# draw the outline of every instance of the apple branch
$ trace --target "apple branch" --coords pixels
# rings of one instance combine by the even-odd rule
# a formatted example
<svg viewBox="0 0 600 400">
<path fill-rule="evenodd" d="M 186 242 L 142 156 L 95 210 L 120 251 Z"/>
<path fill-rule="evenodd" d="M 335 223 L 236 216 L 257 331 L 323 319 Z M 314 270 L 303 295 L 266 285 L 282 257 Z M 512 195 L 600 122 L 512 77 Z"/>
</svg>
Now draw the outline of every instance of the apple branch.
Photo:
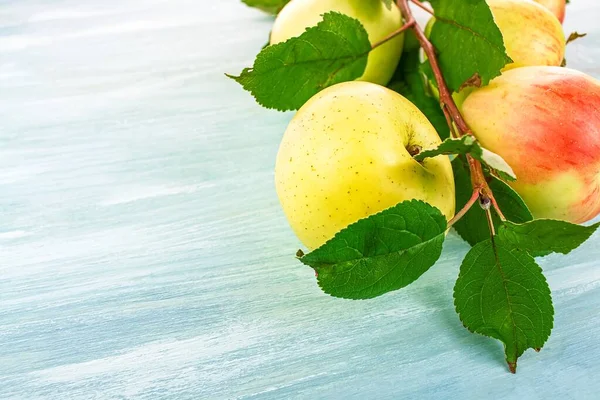
<svg viewBox="0 0 600 400">
<path fill-rule="evenodd" d="M 445 81 L 438 62 L 435 48 L 425 35 L 423 30 L 416 22 L 409 5 L 409 0 L 397 0 L 397 4 L 401 11 L 403 16 L 414 32 L 430 63 L 440 94 L 440 106 L 445 116 L 453 136 L 461 137 L 467 135 L 472 135 L 472 132 L 459 110 Z M 467 154 L 467 158 L 469 166 L 474 193 L 478 193 L 481 205 L 487 204 L 491 204 L 498 213 L 501 218 L 504 218 L 501 212 L 491 190 L 488 185 L 480 162 Z M 455 218 L 451 222 L 453 223 L 465 214 L 473 204 L 468 202 L 464 208 L 457 213 Z M 426 7 L 417 0 L 411 1 L 421 8 Z M 491 232 L 494 235 L 493 229 Z"/>
<path fill-rule="evenodd" d="M 408 4 L 408 0 L 398 0 L 397 3 L 406 21 L 413 21 L 411 26 L 416 36 L 428 58 L 428 61 L 432 68 L 434 76 L 440 92 L 440 104 L 444 113 L 448 113 L 451 119 L 456 125 L 459 131 L 460 136 L 467 135 L 472 135 L 472 132 L 464 120 L 457 106 L 452 97 L 452 94 L 448 88 L 443 77 L 437 58 L 434 47 L 430 41 L 428 40 L 420 26 L 416 22 Z"/>
</svg>

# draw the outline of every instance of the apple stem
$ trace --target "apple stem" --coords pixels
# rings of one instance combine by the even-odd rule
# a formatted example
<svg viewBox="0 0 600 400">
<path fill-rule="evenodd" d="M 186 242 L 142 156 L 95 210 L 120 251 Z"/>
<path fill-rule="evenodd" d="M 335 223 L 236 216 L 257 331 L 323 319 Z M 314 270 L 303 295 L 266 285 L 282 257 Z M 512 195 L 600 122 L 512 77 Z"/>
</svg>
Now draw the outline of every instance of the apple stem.
<svg viewBox="0 0 600 400">
<path fill-rule="evenodd" d="M 478 189 L 474 189 L 471 197 L 469 200 L 461 210 L 457 212 L 453 218 L 448 222 L 448 228 L 452 227 L 452 226 L 466 214 L 479 198 L 480 194 L 480 190 Z"/>
<path fill-rule="evenodd" d="M 411 19 L 402 26 L 396 30 L 392 32 L 385 37 L 379 41 L 373 44 L 372 44 L 371 48 L 372 50 L 384 44 L 398 35 L 408 29 L 412 27 L 417 23 L 414 19 Z"/>
<path fill-rule="evenodd" d="M 455 139 L 457 139 L 460 137 L 459 136 L 456 132 L 455 126 L 451 118 L 448 114 L 444 112 L 444 114 L 447 124 L 449 127 L 450 136 Z"/>
<path fill-rule="evenodd" d="M 467 135 L 472 135 L 472 132 L 459 110 L 445 81 L 436 55 L 436 51 L 433 45 L 428 39 L 415 19 L 409 6 L 409 0 L 397 0 L 397 4 L 403 16 L 414 32 L 416 37 L 427 56 L 429 63 L 431 67 L 439 90 L 440 98 L 440 106 L 446 118 L 452 136 L 458 138 Z M 499 207 L 487 182 L 480 162 L 467 154 L 466 156 L 471 174 L 471 180 L 474 191 L 483 202 L 490 202 L 500 217 L 504 221 L 504 217 Z M 450 222 L 454 223 L 464 215 L 472 205 L 467 202 L 465 211 L 461 210 Z M 410 0 L 416 5 L 422 8 L 425 7 L 417 0 Z M 492 223 L 490 226 L 490 232 L 494 237 L 495 233 Z"/>
<path fill-rule="evenodd" d="M 415 4 L 415 5 L 428 13 L 433 16 L 434 15 L 434 11 L 430 8 L 418 0 L 411 0 L 412 3 Z"/>
<path fill-rule="evenodd" d="M 502 221 L 506 221 L 506 219 L 501 210 L 496 200 L 492 195 L 490 198 L 493 207 L 499 217 Z"/>
</svg>

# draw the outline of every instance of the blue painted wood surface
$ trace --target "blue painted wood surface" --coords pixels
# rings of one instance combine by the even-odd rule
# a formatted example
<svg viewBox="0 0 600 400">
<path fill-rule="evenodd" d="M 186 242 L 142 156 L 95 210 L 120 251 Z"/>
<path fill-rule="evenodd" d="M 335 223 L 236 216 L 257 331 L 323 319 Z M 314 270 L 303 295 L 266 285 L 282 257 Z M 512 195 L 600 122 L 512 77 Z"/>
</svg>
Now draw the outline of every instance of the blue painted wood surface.
<svg viewBox="0 0 600 400">
<path fill-rule="evenodd" d="M 286 223 L 274 191 L 273 168 L 278 142 L 291 116 L 259 108 L 245 91 L 223 76 L 249 65 L 269 34 L 271 19 L 232 0 L 118 0 L 102 1 L 48 0 L 0 0 L 0 399 L 318 399 L 466 399 L 499 398 L 522 399 L 599 399 L 600 395 L 600 238 L 599 234 L 569 256 L 550 256 L 540 260 L 552 287 L 556 310 L 554 333 L 541 353 L 527 352 L 520 361 L 517 376 L 508 374 L 498 342 L 466 332 L 453 310 L 451 293 L 460 261 L 469 248 L 454 235 L 449 235 L 442 260 L 413 286 L 371 301 L 344 301 L 321 294 L 312 272 L 292 257 L 299 245 Z M 600 77 L 600 5 L 594 0 L 576 0 L 569 7 L 565 29 L 590 33 L 568 48 L 569 65 Z"/>
</svg>

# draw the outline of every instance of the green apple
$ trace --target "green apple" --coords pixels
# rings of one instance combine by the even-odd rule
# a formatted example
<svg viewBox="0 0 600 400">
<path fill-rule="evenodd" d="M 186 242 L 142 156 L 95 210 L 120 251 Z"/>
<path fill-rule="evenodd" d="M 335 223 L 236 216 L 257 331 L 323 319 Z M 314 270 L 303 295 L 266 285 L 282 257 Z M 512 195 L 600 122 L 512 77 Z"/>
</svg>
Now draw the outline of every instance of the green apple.
<svg viewBox="0 0 600 400">
<path fill-rule="evenodd" d="M 446 155 L 426 159 L 422 162 L 415 161 L 411 154 L 416 148 L 426 149 L 435 148 L 441 142 L 436 130 L 416 106 L 394 91 L 372 83 L 353 81 L 338 84 L 325 89 L 309 100 L 297 113 L 288 126 L 278 152 L 275 171 L 276 190 L 289 223 L 301 241 L 310 249 L 314 249 L 333 237 L 337 232 L 358 220 L 410 199 L 419 199 L 438 207 L 448 220 L 454 215 L 455 203 L 453 174 L 449 159 Z"/>
<path fill-rule="evenodd" d="M 486 87 L 474 91 L 463 103 L 461 111 L 477 138 L 484 147 L 502 156 L 515 171 L 518 180 L 510 184 L 523 198 L 536 218 L 561 219 L 576 223 L 582 223 L 600 214 L 600 82 L 586 74 L 566 68 L 542 66 L 518 68 L 505 72 Z"/>
<path fill-rule="evenodd" d="M 562 23 L 564 20 L 566 9 L 566 0 L 533 0 L 542 5 L 552 12 L 558 19 Z"/>
<path fill-rule="evenodd" d="M 375 43 L 383 39 L 388 35 L 402 26 L 402 16 L 396 5 L 392 4 L 391 9 L 387 8 L 382 0 L 291 0 L 281 11 L 276 18 L 270 37 L 270 43 L 275 44 L 300 35 L 308 28 L 315 25 L 322 20 L 322 14 L 332 11 L 339 12 L 359 20 L 366 29 L 371 43 Z M 399 62 L 402 52 L 404 35 L 401 34 L 370 52 L 365 72 L 358 80 L 366 81 L 384 85 L 389 82 Z"/>
</svg>

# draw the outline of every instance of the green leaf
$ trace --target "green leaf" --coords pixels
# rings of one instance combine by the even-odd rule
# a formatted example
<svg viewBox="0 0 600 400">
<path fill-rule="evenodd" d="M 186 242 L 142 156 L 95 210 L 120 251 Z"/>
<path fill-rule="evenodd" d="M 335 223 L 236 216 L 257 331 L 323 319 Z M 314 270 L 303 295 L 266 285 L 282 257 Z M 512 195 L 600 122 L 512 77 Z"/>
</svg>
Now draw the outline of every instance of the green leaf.
<svg viewBox="0 0 600 400">
<path fill-rule="evenodd" d="M 258 54 L 252 68 L 245 68 L 238 77 L 227 75 L 239 83 L 255 97 L 258 103 L 265 107 L 284 111 L 298 109 L 311 97 L 324 88 L 340 82 L 353 80 L 361 76 L 364 72 L 371 47 L 366 31 L 359 21 L 339 13 L 330 12 L 325 14 L 323 20 L 315 27 L 308 28 L 302 35 L 290 39 L 285 42 L 266 47 Z"/>
<path fill-rule="evenodd" d="M 509 186 L 498 178 L 490 177 L 488 184 L 493 193 L 496 200 L 505 217 L 510 221 L 517 223 L 523 223 L 533 220 L 533 216 L 520 196 Z M 476 204 L 458 221 L 453 226 L 459 235 L 472 246 L 480 242 L 490 238 L 490 234 L 486 216 L 484 210 Z M 463 157 L 457 157 L 452 163 L 456 189 L 456 204 L 457 210 L 461 209 L 467 202 L 471 196 L 472 190 L 471 178 L 468 166 Z M 492 211 L 492 219 L 497 232 L 501 223 L 498 216 Z"/>
<path fill-rule="evenodd" d="M 527 252 L 516 248 L 510 243 L 504 242 L 500 237 L 494 241 L 488 239 L 478 244 L 470 250 L 463 261 L 454 289 L 455 306 L 461 321 L 468 330 L 500 340 L 504 343 L 506 360 L 512 372 L 515 372 L 518 358 L 529 348 L 541 349 L 549 337 L 553 326 L 553 317 L 554 313 L 550 290 L 541 269 Z"/>
<path fill-rule="evenodd" d="M 484 164 L 488 169 L 492 170 L 503 178 L 507 178 L 507 180 L 515 180 L 516 177 L 512 169 L 502 157 L 482 147 L 473 136 L 464 136 L 458 139 L 449 138 L 445 140 L 436 148 L 419 153 L 414 157 L 416 161 L 421 161 L 429 157 L 434 157 L 443 154 L 449 155 L 452 154 L 462 155 L 469 154 L 474 158 Z"/>
<path fill-rule="evenodd" d="M 553 252 L 567 254 L 581 245 L 599 228 L 600 222 L 590 226 L 577 225 L 565 221 L 544 219 L 540 219 L 521 224 L 516 224 L 508 221 L 502 224 L 499 230 L 498 235 L 503 241 L 528 252 L 533 255 L 545 255 Z"/>
<path fill-rule="evenodd" d="M 410 53 L 421 48 L 420 42 L 418 40 L 413 30 L 409 29 L 404 32 L 404 40 L 403 53 Z M 402 63 L 402 58 L 401 61 Z"/>
<path fill-rule="evenodd" d="M 429 0 L 435 11 L 436 20 L 432 28 L 430 39 L 437 51 L 439 63 L 447 83 L 451 91 L 458 92 L 461 85 L 476 74 L 480 75 L 482 86 L 487 85 L 491 79 L 499 75 L 502 68 L 512 61 L 506 54 L 502 35 L 495 23 L 489 7 L 484 0 Z"/>
<path fill-rule="evenodd" d="M 440 257 L 447 227 L 446 219 L 438 209 L 421 201 L 413 200 L 403 202 L 372 216 L 358 221 L 339 232 L 335 237 L 310 253 L 300 258 L 303 263 L 315 269 L 319 286 L 324 292 L 336 297 L 352 299 L 363 299 L 372 298 L 406 286 L 414 281 L 429 269 Z"/>
<path fill-rule="evenodd" d="M 502 157 L 497 154 L 490 151 L 484 148 L 481 148 L 481 154 L 474 153 L 474 157 L 485 164 L 497 173 L 504 179 L 512 181 L 516 180 L 517 178 L 513 170 L 510 166 Z"/>
<path fill-rule="evenodd" d="M 520 223 L 530 221 L 534 218 L 529 209 L 519 194 L 503 181 L 495 177 L 491 177 L 488 184 L 493 193 L 496 200 L 506 219 L 513 222 Z M 494 216 L 494 224 L 497 230 L 500 220 L 495 218 L 495 213 Z"/>
<path fill-rule="evenodd" d="M 414 156 L 414 159 L 418 161 L 422 161 L 426 158 L 433 157 L 440 155 L 463 154 L 468 154 L 481 148 L 478 145 L 475 138 L 471 136 L 464 136 L 459 139 L 448 138 L 441 143 L 437 148 L 424 151 Z"/>
<path fill-rule="evenodd" d="M 243 3 L 247 5 L 261 10 L 268 13 L 276 15 L 290 0 L 242 0 Z"/>
<path fill-rule="evenodd" d="M 428 94 L 427 84 L 424 75 L 420 70 L 419 51 L 420 47 L 415 47 L 413 50 L 403 53 L 402 57 L 394 75 L 387 87 L 401 94 L 419 108 L 432 124 L 442 139 L 449 137 L 449 128 L 441 108 L 438 100 Z"/>
</svg>

